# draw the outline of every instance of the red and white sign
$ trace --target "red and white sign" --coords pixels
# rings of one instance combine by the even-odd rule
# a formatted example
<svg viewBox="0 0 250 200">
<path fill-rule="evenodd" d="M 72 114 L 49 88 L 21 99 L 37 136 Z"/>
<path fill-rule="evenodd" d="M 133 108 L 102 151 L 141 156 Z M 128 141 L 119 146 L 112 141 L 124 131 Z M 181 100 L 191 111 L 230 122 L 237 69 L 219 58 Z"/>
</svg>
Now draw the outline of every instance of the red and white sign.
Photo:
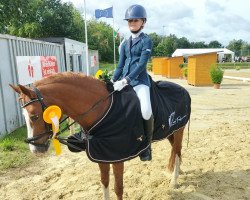
<svg viewBox="0 0 250 200">
<path fill-rule="evenodd" d="M 19 84 L 25 85 L 33 83 L 33 82 L 56 73 L 58 72 L 58 68 L 56 58 L 55 56 L 18 56 L 16 57 L 17 63 L 18 79 Z"/>
<path fill-rule="evenodd" d="M 57 67 L 56 57 L 54 56 L 41 56 L 41 63 L 42 77 L 47 77 L 58 72 L 58 65 Z"/>
<path fill-rule="evenodd" d="M 97 59 L 96 55 L 92 56 L 91 57 L 91 67 L 93 67 L 97 66 Z"/>
</svg>

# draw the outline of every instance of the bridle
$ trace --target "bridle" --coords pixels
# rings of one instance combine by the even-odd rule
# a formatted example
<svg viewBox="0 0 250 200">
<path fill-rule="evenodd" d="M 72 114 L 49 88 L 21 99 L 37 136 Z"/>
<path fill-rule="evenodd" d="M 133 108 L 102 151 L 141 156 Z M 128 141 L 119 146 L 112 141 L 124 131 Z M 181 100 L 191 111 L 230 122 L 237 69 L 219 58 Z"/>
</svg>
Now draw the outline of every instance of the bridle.
<svg viewBox="0 0 250 200">
<path fill-rule="evenodd" d="M 26 143 L 31 144 L 38 147 L 43 147 L 48 148 L 50 142 L 49 142 L 53 134 L 51 125 L 45 122 L 44 121 L 45 125 L 46 131 L 36 136 L 32 137 L 28 137 L 25 141 Z M 41 104 L 42 109 L 43 113 L 44 111 L 47 107 L 44 102 L 43 99 L 43 98 L 40 92 L 37 88 L 34 87 L 33 90 L 35 93 L 37 97 L 38 98 L 33 98 L 29 101 L 23 104 L 21 107 L 24 108 L 33 103 L 38 102 Z M 49 139 L 44 143 L 41 144 L 34 142 L 46 136 L 49 135 Z"/>
<path fill-rule="evenodd" d="M 53 136 L 52 125 L 47 123 L 44 120 L 46 131 L 42 133 L 41 133 L 38 135 L 33 137 L 29 137 L 26 139 L 25 140 L 26 143 L 31 144 L 38 147 L 43 147 L 48 148 L 50 143 L 50 140 L 52 137 Z M 43 98 L 39 90 L 35 87 L 34 86 L 33 90 L 35 93 L 37 97 L 38 98 L 33 98 L 29 101 L 23 104 L 21 107 L 24 108 L 33 103 L 38 102 L 41 104 L 42 109 L 43 113 L 47 107 L 44 102 L 43 99 Z M 68 142 L 71 142 L 71 139 L 59 137 L 60 134 L 67 130 L 69 130 L 70 126 L 77 122 L 75 121 L 74 121 L 63 129 L 58 132 L 55 138 L 59 140 L 60 143 L 70 146 L 78 150 L 83 150 L 76 146 Z M 111 91 L 107 97 L 102 98 L 95 103 L 92 107 L 83 113 L 77 116 L 77 119 L 87 115 L 90 112 L 97 108 L 98 105 L 102 102 L 103 102 L 111 96 L 115 91 Z M 46 136 L 47 136 L 48 134 L 49 136 L 48 140 L 46 140 L 46 142 L 41 144 L 34 142 Z M 86 139 L 88 139 L 89 138 L 88 133 L 89 132 L 82 127 L 83 134 L 84 134 Z M 68 116 L 61 121 L 60 122 L 61 125 L 65 120 L 69 118 Z M 77 141 L 73 140 L 73 142 L 78 143 L 83 143 L 83 141 Z"/>
</svg>

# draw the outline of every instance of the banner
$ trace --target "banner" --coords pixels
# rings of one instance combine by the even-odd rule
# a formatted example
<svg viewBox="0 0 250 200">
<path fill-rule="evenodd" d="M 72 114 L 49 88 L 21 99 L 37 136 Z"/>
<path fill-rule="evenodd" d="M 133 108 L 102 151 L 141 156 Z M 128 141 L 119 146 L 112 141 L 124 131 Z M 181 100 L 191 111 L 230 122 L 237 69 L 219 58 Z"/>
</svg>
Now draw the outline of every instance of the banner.
<svg viewBox="0 0 250 200">
<path fill-rule="evenodd" d="M 91 56 L 91 67 L 93 67 L 97 66 L 97 59 L 96 55 L 92 55 L 94 56 Z"/>
<path fill-rule="evenodd" d="M 55 56 L 41 56 L 40 59 L 41 63 L 42 77 L 47 77 L 58 72 L 58 68 L 56 58 Z"/>
<path fill-rule="evenodd" d="M 31 84 L 36 81 L 49 76 L 58 72 L 58 68 L 56 58 L 55 56 L 16 56 L 17 65 L 18 79 L 18 83 L 24 85 Z"/>
<path fill-rule="evenodd" d="M 98 19 L 102 17 L 111 18 L 113 18 L 113 7 L 108 8 L 103 10 L 97 9 L 95 11 L 95 15 L 96 19 Z"/>
</svg>

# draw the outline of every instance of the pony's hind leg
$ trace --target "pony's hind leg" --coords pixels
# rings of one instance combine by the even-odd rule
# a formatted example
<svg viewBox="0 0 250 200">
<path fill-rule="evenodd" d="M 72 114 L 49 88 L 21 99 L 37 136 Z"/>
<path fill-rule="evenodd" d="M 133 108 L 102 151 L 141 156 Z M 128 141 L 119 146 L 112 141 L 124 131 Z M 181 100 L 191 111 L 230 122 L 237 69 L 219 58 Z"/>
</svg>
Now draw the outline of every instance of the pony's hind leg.
<svg viewBox="0 0 250 200">
<path fill-rule="evenodd" d="M 172 174 L 171 183 L 170 181 L 170 186 L 175 188 L 178 186 L 177 181 L 178 177 L 180 173 L 181 154 L 183 136 L 184 128 L 184 127 L 175 132 L 169 139 L 170 142 L 172 146 L 171 155 L 169 161 L 168 169 Z"/>
<path fill-rule="evenodd" d="M 179 169 L 180 163 L 180 159 L 178 155 L 176 153 L 175 162 L 174 169 L 172 173 L 172 175 L 170 183 L 170 187 L 175 188 L 177 188 L 178 187 L 178 183 L 177 179 L 178 179 L 180 173 Z"/>
<path fill-rule="evenodd" d="M 124 167 L 124 163 L 122 162 L 118 162 L 120 163 L 115 163 L 111 166 L 113 166 L 114 179 L 115 178 L 114 184 L 114 188 L 117 198 L 117 200 L 122 200 L 123 198 L 123 179 Z"/>
<path fill-rule="evenodd" d="M 101 181 L 103 189 L 103 198 L 104 200 L 108 200 L 110 199 L 109 190 L 109 176 L 110 168 L 110 164 L 102 163 L 98 163 L 100 169 L 101 177 Z"/>
</svg>

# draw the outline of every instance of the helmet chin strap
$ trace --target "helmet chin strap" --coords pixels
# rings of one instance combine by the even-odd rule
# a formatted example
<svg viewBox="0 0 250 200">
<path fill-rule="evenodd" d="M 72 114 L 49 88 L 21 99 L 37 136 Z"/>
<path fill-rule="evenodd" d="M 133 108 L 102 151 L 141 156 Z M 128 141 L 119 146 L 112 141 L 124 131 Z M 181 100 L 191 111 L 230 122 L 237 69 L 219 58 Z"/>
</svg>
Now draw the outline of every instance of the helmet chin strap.
<svg viewBox="0 0 250 200">
<path fill-rule="evenodd" d="M 131 31 L 131 33 L 136 34 L 143 28 L 138 29 L 140 30 L 135 31 Z"/>
<path fill-rule="evenodd" d="M 144 22 L 141 27 L 136 31 L 131 31 L 131 33 L 136 34 L 141 31 L 144 27 Z"/>
</svg>

